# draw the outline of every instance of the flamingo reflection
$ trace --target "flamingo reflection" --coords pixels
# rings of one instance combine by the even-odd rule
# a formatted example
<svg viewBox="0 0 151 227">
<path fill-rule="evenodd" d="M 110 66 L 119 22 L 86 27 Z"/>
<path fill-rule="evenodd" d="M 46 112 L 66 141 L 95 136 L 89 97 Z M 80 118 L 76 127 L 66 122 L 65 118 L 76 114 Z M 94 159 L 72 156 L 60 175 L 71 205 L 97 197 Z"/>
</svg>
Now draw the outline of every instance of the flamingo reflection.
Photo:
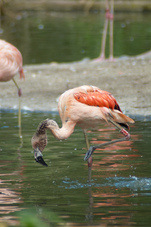
<svg viewBox="0 0 151 227">
<path fill-rule="evenodd" d="M 21 208 L 20 204 L 23 203 L 21 192 L 20 188 L 22 188 L 22 182 L 24 167 L 21 156 L 20 149 L 19 147 L 18 152 L 18 156 L 19 164 L 21 165 L 17 165 L 17 169 L 13 170 L 12 172 L 13 165 L 12 161 L 5 160 L 1 160 L 0 163 L 1 172 L 0 177 L 0 223 L 4 222 L 5 223 L 10 226 L 14 225 L 15 226 L 19 225 L 19 221 L 16 219 L 19 219 L 12 214 L 15 212 L 20 211 L 24 208 Z M 11 166 L 11 171 L 9 171 L 9 166 Z"/>
<path fill-rule="evenodd" d="M 133 140 L 138 139 L 138 135 L 132 135 L 132 141 L 127 141 L 123 143 L 118 143 L 106 148 L 97 150 L 96 153 L 92 168 L 93 172 L 92 179 L 94 179 L 99 176 L 100 181 L 103 182 L 103 181 L 107 182 L 106 178 L 111 179 L 111 183 L 109 184 L 93 187 L 92 180 L 89 182 L 90 186 L 88 189 L 88 205 L 86 217 L 87 222 L 91 225 L 94 223 L 95 216 L 99 216 L 101 220 L 100 222 L 102 226 L 108 226 L 109 224 L 113 224 L 117 225 L 125 223 L 126 227 L 131 225 L 131 217 L 132 215 L 128 212 L 126 207 L 130 207 L 131 205 L 129 198 L 133 198 L 136 195 L 130 191 L 130 189 L 123 190 L 121 194 L 121 189 L 117 188 L 112 182 L 112 178 L 121 171 L 123 171 L 131 169 L 131 161 L 136 158 L 140 157 L 136 149 L 133 144 Z M 102 128 L 95 133 L 96 137 L 91 138 L 91 143 L 100 144 L 102 143 L 102 140 L 107 141 L 111 139 L 110 136 L 114 137 L 116 132 L 114 128 L 110 127 L 109 129 Z M 93 132 L 89 131 L 90 135 Z M 119 210 L 121 206 L 122 210 Z M 98 132 L 101 131 L 101 133 Z"/>
</svg>

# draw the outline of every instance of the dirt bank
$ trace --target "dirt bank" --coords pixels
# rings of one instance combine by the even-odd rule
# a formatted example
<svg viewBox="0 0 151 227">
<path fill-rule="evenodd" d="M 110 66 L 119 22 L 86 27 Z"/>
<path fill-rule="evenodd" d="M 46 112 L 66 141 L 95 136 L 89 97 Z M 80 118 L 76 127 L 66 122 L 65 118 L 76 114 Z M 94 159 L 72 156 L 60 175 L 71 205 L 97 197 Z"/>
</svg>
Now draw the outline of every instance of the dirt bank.
<svg viewBox="0 0 151 227">
<path fill-rule="evenodd" d="M 67 63 L 57 64 L 59 63 L 52 63 L 48 64 L 24 66 L 24 69 L 26 77 L 25 81 L 21 81 L 18 76 L 15 77 L 23 92 L 22 99 L 22 109 L 27 110 L 34 110 L 52 111 L 57 110 L 57 103 L 59 95 L 67 89 L 86 84 L 94 85 L 104 90 L 110 91 L 118 101 L 123 111 L 128 114 L 141 115 L 146 116 L 151 114 L 151 52 L 146 53 L 146 54 L 131 58 L 125 57 L 115 60 L 115 62 L 110 62 L 106 61 L 100 62 L 94 60 L 92 61 L 87 59 L 79 62 Z M 6 83 L 0 83 L 0 109 L 11 108 L 18 109 L 18 103 L 16 87 L 14 85 L 12 80 Z"/>
</svg>

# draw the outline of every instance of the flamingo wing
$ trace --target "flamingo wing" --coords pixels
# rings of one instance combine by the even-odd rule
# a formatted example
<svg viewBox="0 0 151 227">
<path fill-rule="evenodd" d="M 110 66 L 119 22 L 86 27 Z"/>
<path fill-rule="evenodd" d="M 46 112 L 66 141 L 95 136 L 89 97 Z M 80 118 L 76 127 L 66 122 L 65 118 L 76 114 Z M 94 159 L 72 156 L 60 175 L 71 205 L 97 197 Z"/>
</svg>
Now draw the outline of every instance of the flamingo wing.
<svg viewBox="0 0 151 227">
<path fill-rule="evenodd" d="M 80 92 L 74 94 L 74 98 L 78 101 L 84 104 L 91 106 L 105 107 L 111 110 L 113 110 L 112 115 L 112 116 L 117 123 L 123 127 L 129 129 L 127 122 L 132 123 L 134 123 L 134 121 L 130 118 L 123 114 L 116 100 L 111 93 L 98 89 L 99 90 L 95 89 L 93 90 L 85 92 Z M 118 110 L 119 111 L 116 116 L 116 112 L 114 112 L 114 110 Z M 119 119 L 120 117 L 120 121 L 119 123 Z M 118 114 L 118 118 L 117 116 Z"/>
<path fill-rule="evenodd" d="M 74 94 L 74 98 L 78 101 L 87 105 L 91 106 L 106 107 L 113 110 L 115 109 L 120 111 L 121 112 L 122 112 L 116 100 L 112 95 L 112 94 L 106 91 L 105 91 L 98 89 L 100 90 L 87 91 L 87 93 L 83 92 L 79 92 Z"/>
</svg>

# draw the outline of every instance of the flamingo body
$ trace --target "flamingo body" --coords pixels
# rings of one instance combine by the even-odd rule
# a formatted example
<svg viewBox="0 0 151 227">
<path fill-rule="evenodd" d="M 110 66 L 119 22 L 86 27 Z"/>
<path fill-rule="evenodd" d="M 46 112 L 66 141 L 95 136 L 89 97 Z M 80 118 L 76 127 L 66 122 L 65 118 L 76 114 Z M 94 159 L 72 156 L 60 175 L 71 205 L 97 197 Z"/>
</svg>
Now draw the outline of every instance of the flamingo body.
<svg viewBox="0 0 151 227">
<path fill-rule="evenodd" d="M 25 78 L 23 71 L 23 69 L 22 64 L 23 66 L 22 56 L 20 52 L 16 47 L 9 43 L 5 41 L 0 39 L 0 81 L 2 82 L 6 82 L 10 80 L 18 73 L 20 74 L 20 78 Z"/>
<path fill-rule="evenodd" d="M 22 56 L 20 52 L 16 47 L 9 43 L 5 41 L 0 39 L 0 82 L 6 82 L 10 80 L 12 80 L 17 88 L 19 97 L 22 95 L 22 92 L 14 78 L 14 76 L 18 73 L 20 74 L 20 78 L 25 78 L 25 76 L 23 70 L 23 63 Z M 19 134 L 20 138 L 22 138 L 21 131 L 21 105 L 20 107 L 21 102 L 19 98 L 19 106 L 18 116 Z"/>
<path fill-rule="evenodd" d="M 104 91 L 94 86 L 89 86 L 85 85 L 80 87 L 72 89 L 71 89 L 62 94 L 59 100 L 59 105 L 58 103 L 59 111 L 59 112 L 62 122 L 64 128 L 70 122 L 73 126 L 73 128 L 76 124 L 80 126 L 82 129 L 95 128 L 103 121 L 107 121 L 111 118 L 115 120 L 116 122 L 125 124 L 134 122 L 132 119 L 123 114 L 117 102 L 110 92 Z"/>
<path fill-rule="evenodd" d="M 38 151 L 42 152 L 47 143 L 46 130 L 49 129 L 58 140 L 67 139 L 73 132 L 76 125 L 80 126 L 81 128 L 85 130 L 89 128 L 96 128 L 100 127 L 100 124 L 104 122 L 112 122 L 118 125 L 121 130 L 120 125 L 124 126 L 128 129 L 128 123 L 134 123 L 133 119 L 130 118 L 123 114 L 115 98 L 108 92 L 100 89 L 94 86 L 85 85 L 79 87 L 68 90 L 61 95 L 59 99 L 58 107 L 59 113 L 62 122 L 62 126 L 60 129 L 57 123 L 53 120 L 47 119 L 41 122 L 37 130 L 32 139 L 32 145 L 36 153 L 36 159 L 37 155 L 37 147 Z M 122 132 L 124 134 L 126 130 Z"/>
</svg>

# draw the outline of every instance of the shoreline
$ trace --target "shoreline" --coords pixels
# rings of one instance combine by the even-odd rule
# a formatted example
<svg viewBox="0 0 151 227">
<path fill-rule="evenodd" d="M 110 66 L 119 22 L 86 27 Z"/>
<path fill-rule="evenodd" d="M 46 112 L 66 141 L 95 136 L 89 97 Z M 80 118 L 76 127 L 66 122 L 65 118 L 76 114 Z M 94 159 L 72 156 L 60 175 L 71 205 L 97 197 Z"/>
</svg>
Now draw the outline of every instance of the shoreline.
<svg viewBox="0 0 151 227">
<path fill-rule="evenodd" d="M 78 62 L 64 63 L 59 63 L 53 62 L 49 64 L 33 65 L 28 65 L 24 66 L 25 77 L 25 81 L 19 79 L 19 75 L 15 76 L 16 81 L 22 89 L 22 101 L 21 105 L 22 111 L 30 111 L 49 112 L 58 111 L 57 104 L 58 106 L 58 99 L 61 94 L 68 89 L 86 84 L 96 86 L 103 90 L 111 92 L 116 99 L 124 113 L 129 115 L 142 116 L 146 118 L 151 115 L 151 52 L 146 52 L 148 53 L 133 57 L 124 57 L 118 58 L 113 62 L 84 59 Z M 18 99 L 17 90 L 12 81 L 0 83 L 0 109 L 3 110 L 7 109 L 10 110 L 14 110 L 18 109 Z"/>
<path fill-rule="evenodd" d="M 7 6 L 11 11 L 15 11 L 32 10 L 37 11 L 41 10 L 46 11 L 59 11 L 66 12 L 79 11 L 83 11 L 87 12 L 105 9 L 105 2 L 104 0 L 100 1 L 89 0 L 78 0 L 80 1 L 72 0 L 61 0 L 57 1 L 53 0 L 45 0 L 41 1 L 37 0 L 25 0 L 27 1 L 21 0 L 14 0 L 12 5 L 8 0 Z M 128 0 L 123 2 L 122 0 L 116 0 L 115 2 L 114 0 L 114 5 L 115 11 L 132 11 L 137 12 L 150 11 L 151 9 L 151 4 L 150 0 L 139 1 L 137 0 Z"/>
<path fill-rule="evenodd" d="M 39 114 L 45 114 L 58 115 L 59 117 L 59 112 L 54 110 L 55 111 L 47 110 L 48 111 L 42 110 L 30 110 L 22 109 L 21 112 L 23 114 L 28 114 L 32 113 Z M 139 115 L 135 114 L 125 113 L 127 116 L 131 118 L 135 121 L 143 121 L 148 122 L 146 121 L 151 121 L 151 117 L 150 113 L 149 115 Z M 7 108 L 1 109 L 0 107 L 0 114 L 3 113 L 14 113 L 18 114 L 18 109 L 13 109 L 9 108 L 8 110 Z"/>
</svg>

